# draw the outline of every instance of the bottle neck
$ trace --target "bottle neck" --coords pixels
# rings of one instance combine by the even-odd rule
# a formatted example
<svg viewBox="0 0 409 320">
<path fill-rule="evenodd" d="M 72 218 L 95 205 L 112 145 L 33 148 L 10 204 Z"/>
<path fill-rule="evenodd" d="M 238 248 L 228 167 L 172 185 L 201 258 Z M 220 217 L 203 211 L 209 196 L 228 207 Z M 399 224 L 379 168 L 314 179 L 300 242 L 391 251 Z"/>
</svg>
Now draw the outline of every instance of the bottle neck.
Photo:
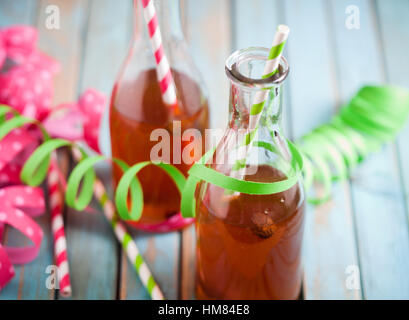
<svg viewBox="0 0 409 320">
<path fill-rule="evenodd" d="M 162 41 L 166 44 L 169 41 L 166 39 L 177 39 L 182 40 L 184 39 L 181 22 L 180 7 L 180 0 L 152 0 L 154 5 L 157 17 L 160 32 L 161 32 Z M 134 37 L 136 41 L 142 38 L 148 39 L 148 33 L 147 24 L 144 19 L 144 10 L 141 0 L 134 0 Z"/>
<path fill-rule="evenodd" d="M 259 92 L 259 90 L 250 90 L 241 86 L 233 81 L 231 81 L 230 86 L 229 120 L 229 128 L 235 130 L 245 130 L 250 129 L 255 120 L 251 114 L 254 98 Z M 260 116 L 256 121 L 258 130 L 281 131 L 282 115 L 282 85 L 280 85 L 269 89 Z"/>
<path fill-rule="evenodd" d="M 289 68 L 285 58 L 281 59 L 277 72 L 268 78 L 264 77 L 264 70 L 268 59 L 269 49 L 260 47 L 250 47 L 250 48 L 239 50 L 235 52 L 227 59 L 225 70 L 230 82 L 230 125 L 231 129 L 243 129 L 253 131 L 257 128 L 256 132 L 262 130 L 281 131 L 282 89 L 283 82 L 288 74 Z M 264 101 L 262 105 L 258 104 L 254 106 L 255 101 Z"/>
</svg>

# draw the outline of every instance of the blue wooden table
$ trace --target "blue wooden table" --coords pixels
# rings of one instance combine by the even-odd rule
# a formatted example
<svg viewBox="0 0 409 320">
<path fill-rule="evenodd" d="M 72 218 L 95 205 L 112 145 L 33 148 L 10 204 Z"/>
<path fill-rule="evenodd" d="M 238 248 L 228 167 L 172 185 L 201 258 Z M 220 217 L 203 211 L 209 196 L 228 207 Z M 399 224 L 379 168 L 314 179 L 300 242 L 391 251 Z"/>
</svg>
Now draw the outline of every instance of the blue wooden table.
<svg viewBox="0 0 409 320">
<path fill-rule="evenodd" d="M 211 122 L 213 127 L 223 128 L 227 120 L 228 83 L 224 73 L 224 61 L 233 50 L 253 45 L 270 46 L 276 24 L 285 23 L 292 28 L 285 54 L 292 69 L 286 84 L 285 127 L 288 136 L 295 139 L 319 125 L 329 121 L 331 117 L 363 84 L 387 82 L 409 87 L 409 0 L 363 0 L 346 1 L 304 0 L 182 0 L 183 23 L 193 56 L 207 84 L 212 109 Z M 306 299 L 382 299 L 409 298 L 409 125 L 397 139 L 356 169 L 351 179 L 334 187 L 331 201 L 321 206 L 309 206 L 307 212 L 304 247 L 304 295 Z M 36 26 L 40 32 L 39 46 L 62 63 L 63 70 L 56 78 L 55 103 L 74 100 L 87 87 L 94 87 L 109 95 L 118 69 L 127 51 L 132 31 L 132 2 L 125 0 L 0 0 L 0 26 L 22 23 Z M 67 208 L 66 227 L 74 299 L 145 299 L 149 297 L 102 215 L 77 212 Z M 182 231 L 161 235 L 132 231 L 133 236 L 153 274 L 168 299 L 188 299 L 194 296 L 194 231 L 191 227 Z M 40 254 L 34 262 L 17 268 L 15 277 L 0 294 L 0 299 L 61 299 L 57 290 L 48 290 L 45 285 L 47 266 L 53 264 L 52 243 L 50 233 L 50 218 L 47 213 L 38 220 L 45 232 Z M 48 30 L 45 25 L 46 7 L 51 4 L 59 6 L 61 17 L 61 30 Z M 346 25 L 348 5 L 355 5 L 359 9 L 360 29 L 349 29 Z M 22 243 L 10 230 L 3 241 L 10 244 Z M 109 167 L 99 171 L 109 185 Z M 68 169 L 68 162 L 62 159 L 61 165 Z"/>
</svg>

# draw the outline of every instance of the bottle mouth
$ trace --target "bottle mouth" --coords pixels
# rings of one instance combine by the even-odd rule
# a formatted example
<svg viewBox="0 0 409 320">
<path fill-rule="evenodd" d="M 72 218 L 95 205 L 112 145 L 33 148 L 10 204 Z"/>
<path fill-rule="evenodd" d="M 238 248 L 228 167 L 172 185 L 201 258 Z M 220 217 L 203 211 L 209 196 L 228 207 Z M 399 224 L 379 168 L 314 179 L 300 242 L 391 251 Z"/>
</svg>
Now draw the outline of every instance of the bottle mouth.
<svg viewBox="0 0 409 320">
<path fill-rule="evenodd" d="M 280 60 L 279 72 L 267 78 L 262 78 L 265 63 L 268 59 L 270 49 L 263 47 L 248 47 L 250 48 L 241 49 L 234 52 L 227 58 L 225 66 L 226 75 L 236 84 L 247 88 L 250 90 L 268 89 L 279 86 L 286 78 L 289 72 L 289 65 L 286 59 L 282 56 Z"/>
</svg>

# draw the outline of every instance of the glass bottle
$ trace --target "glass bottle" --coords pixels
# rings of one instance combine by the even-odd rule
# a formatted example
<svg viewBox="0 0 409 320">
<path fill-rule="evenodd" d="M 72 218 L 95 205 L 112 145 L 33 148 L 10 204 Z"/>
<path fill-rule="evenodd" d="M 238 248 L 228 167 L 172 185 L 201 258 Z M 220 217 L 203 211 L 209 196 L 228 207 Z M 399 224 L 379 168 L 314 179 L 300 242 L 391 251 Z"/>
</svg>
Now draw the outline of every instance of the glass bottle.
<svg viewBox="0 0 409 320">
<path fill-rule="evenodd" d="M 198 129 L 202 134 L 208 126 L 208 108 L 207 99 L 200 75 L 195 66 L 188 51 L 181 27 L 179 1 L 173 0 L 163 0 L 154 2 L 160 29 L 164 51 L 170 65 L 176 89 L 178 108 L 176 112 L 163 102 L 157 78 L 155 66 L 155 58 L 150 44 L 147 26 L 144 20 L 141 0 L 134 0 L 134 33 L 133 42 L 128 55 L 120 71 L 112 92 L 110 107 L 110 127 L 112 156 L 123 160 L 130 165 L 143 161 L 156 159 L 151 159 L 152 148 L 157 145 L 160 138 L 152 138 L 152 132 L 156 129 L 165 129 L 169 134 L 168 156 L 169 162 L 186 174 L 193 161 L 199 159 L 202 154 L 194 154 L 191 163 L 180 162 L 180 156 L 175 156 L 173 150 L 175 145 L 180 145 L 176 152 L 183 153 L 184 147 L 190 142 L 182 140 L 182 135 L 186 129 L 193 128 Z M 155 166 L 148 166 L 140 171 L 138 175 L 144 194 L 144 207 L 141 219 L 137 222 L 128 222 L 138 228 L 156 231 L 155 226 L 161 225 L 161 230 L 170 231 L 162 226 L 170 219 L 174 219 L 179 212 L 180 202 L 180 196 L 174 184 L 167 174 Z M 117 184 L 122 174 L 121 170 L 115 166 L 113 170 L 114 184 Z"/>
<path fill-rule="evenodd" d="M 206 182 L 200 182 L 196 194 L 197 274 L 196 295 L 198 299 L 297 299 L 300 294 L 302 279 L 301 248 L 304 219 L 304 192 L 300 181 L 284 192 L 268 195 L 254 195 L 229 191 Z M 269 50 L 265 48 L 254 47 L 237 51 L 230 56 L 226 63 L 226 73 L 230 81 L 229 122 L 228 128 L 217 146 L 211 162 L 206 165 L 228 176 L 255 182 L 277 182 L 295 173 L 291 163 L 292 157 L 281 129 L 282 85 L 289 71 L 289 67 L 284 57 L 280 61 L 279 72 L 270 78 L 262 79 L 263 68 L 268 56 Z M 249 112 L 255 93 L 260 90 L 269 90 L 252 145 L 243 156 L 239 151 L 249 125 Z M 238 163 L 246 163 L 240 170 Z"/>
</svg>

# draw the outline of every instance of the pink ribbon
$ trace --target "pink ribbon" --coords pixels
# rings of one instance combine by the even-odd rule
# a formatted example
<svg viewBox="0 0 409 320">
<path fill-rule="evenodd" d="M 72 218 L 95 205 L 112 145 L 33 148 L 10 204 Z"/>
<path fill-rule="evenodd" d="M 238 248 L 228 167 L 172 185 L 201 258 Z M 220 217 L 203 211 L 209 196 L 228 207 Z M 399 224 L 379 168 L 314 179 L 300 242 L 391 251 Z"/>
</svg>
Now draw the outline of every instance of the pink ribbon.
<svg viewBox="0 0 409 320">
<path fill-rule="evenodd" d="M 25 247 L 3 247 L 0 243 L 0 290 L 14 275 L 13 263 L 20 264 L 32 261 L 38 254 L 43 236 L 43 232 L 39 226 L 31 218 L 39 215 L 43 213 L 45 209 L 44 199 L 43 194 L 41 189 L 27 186 L 13 186 L 0 189 L 0 239 L 2 236 L 5 223 L 18 230 L 32 241 L 33 245 Z"/>
<path fill-rule="evenodd" d="M 92 89 L 86 90 L 76 103 L 66 103 L 52 108 L 53 88 L 53 77 L 59 70 L 59 63 L 42 53 L 36 48 L 37 32 L 34 28 L 26 26 L 13 26 L 0 31 L 0 104 L 7 104 L 25 116 L 41 121 L 51 136 L 67 139 L 72 141 L 83 140 L 98 153 L 98 140 L 100 121 L 106 102 L 105 97 L 100 93 Z M 37 128 L 28 125 L 23 128 L 14 130 L 0 141 L 0 241 L 6 224 L 18 230 L 25 235 L 32 241 L 33 245 L 22 248 L 11 248 L 0 245 L 0 289 L 6 285 L 14 275 L 13 264 L 22 264 L 32 261 L 38 254 L 43 234 L 41 228 L 31 218 L 44 212 L 44 197 L 41 189 L 21 186 L 20 175 L 21 168 L 28 157 L 40 143 L 41 137 Z"/>
<path fill-rule="evenodd" d="M 39 120 L 51 136 L 66 139 L 72 141 L 85 141 L 95 152 L 100 153 L 98 138 L 102 114 L 106 105 L 106 99 L 103 94 L 93 89 L 89 89 L 82 94 L 77 102 L 61 104 L 52 108 L 53 92 L 53 78 L 60 68 L 59 63 L 36 48 L 36 43 L 38 35 L 36 29 L 28 26 L 14 26 L 0 30 L 0 104 L 7 104 L 25 116 Z M 3 247 L 0 243 L 0 290 L 14 275 L 13 263 L 26 263 L 34 259 L 38 254 L 42 237 L 42 232 L 40 228 L 31 218 L 44 211 L 44 198 L 40 189 L 20 186 L 20 171 L 25 161 L 42 140 L 37 128 L 28 125 L 21 129 L 15 129 L 0 141 L 0 195 L 0 240 L 5 223 L 17 229 L 30 238 L 34 245 L 26 248 L 11 248 Z M 154 226 L 142 225 L 147 230 L 157 232 L 164 232 L 182 227 L 191 223 L 193 219 L 185 219 L 179 214 L 172 217 L 166 222 Z"/>
<path fill-rule="evenodd" d="M 51 109 L 53 94 L 53 87 L 52 78 L 60 69 L 58 62 L 42 53 L 36 49 L 37 32 L 34 28 L 25 26 L 14 26 L 0 31 L 0 68 L 2 71 L 0 74 L 0 102 L 11 106 L 24 115 L 41 120 L 48 116 Z"/>
<path fill-rule="evenodd" d="M 55 137 L 63 138 L 72 141 L 84 140 L 95 152 L 100 153 L 98 141 L 99 131 L 102 116 L 106 103 L 106 99 L 103 94 L 93 89 L 87 89 L 80 97 L 77 103 L 63 104 L 57 107 L 57 111 L 49 115 L 43 122 L 44 125 L 49 134 Z"/>
<path fill-rule="evenodd" d="M 22 63 L 27 57 L 30 54 L 34 51 L 37 40 L 38 35 L 35 29 L 31 27 L 20 25 L 16 25 L 11 27 L 0 30 L 0 69 L 8 56 L 9 57 L 18 63 Z"/>
</svg>

